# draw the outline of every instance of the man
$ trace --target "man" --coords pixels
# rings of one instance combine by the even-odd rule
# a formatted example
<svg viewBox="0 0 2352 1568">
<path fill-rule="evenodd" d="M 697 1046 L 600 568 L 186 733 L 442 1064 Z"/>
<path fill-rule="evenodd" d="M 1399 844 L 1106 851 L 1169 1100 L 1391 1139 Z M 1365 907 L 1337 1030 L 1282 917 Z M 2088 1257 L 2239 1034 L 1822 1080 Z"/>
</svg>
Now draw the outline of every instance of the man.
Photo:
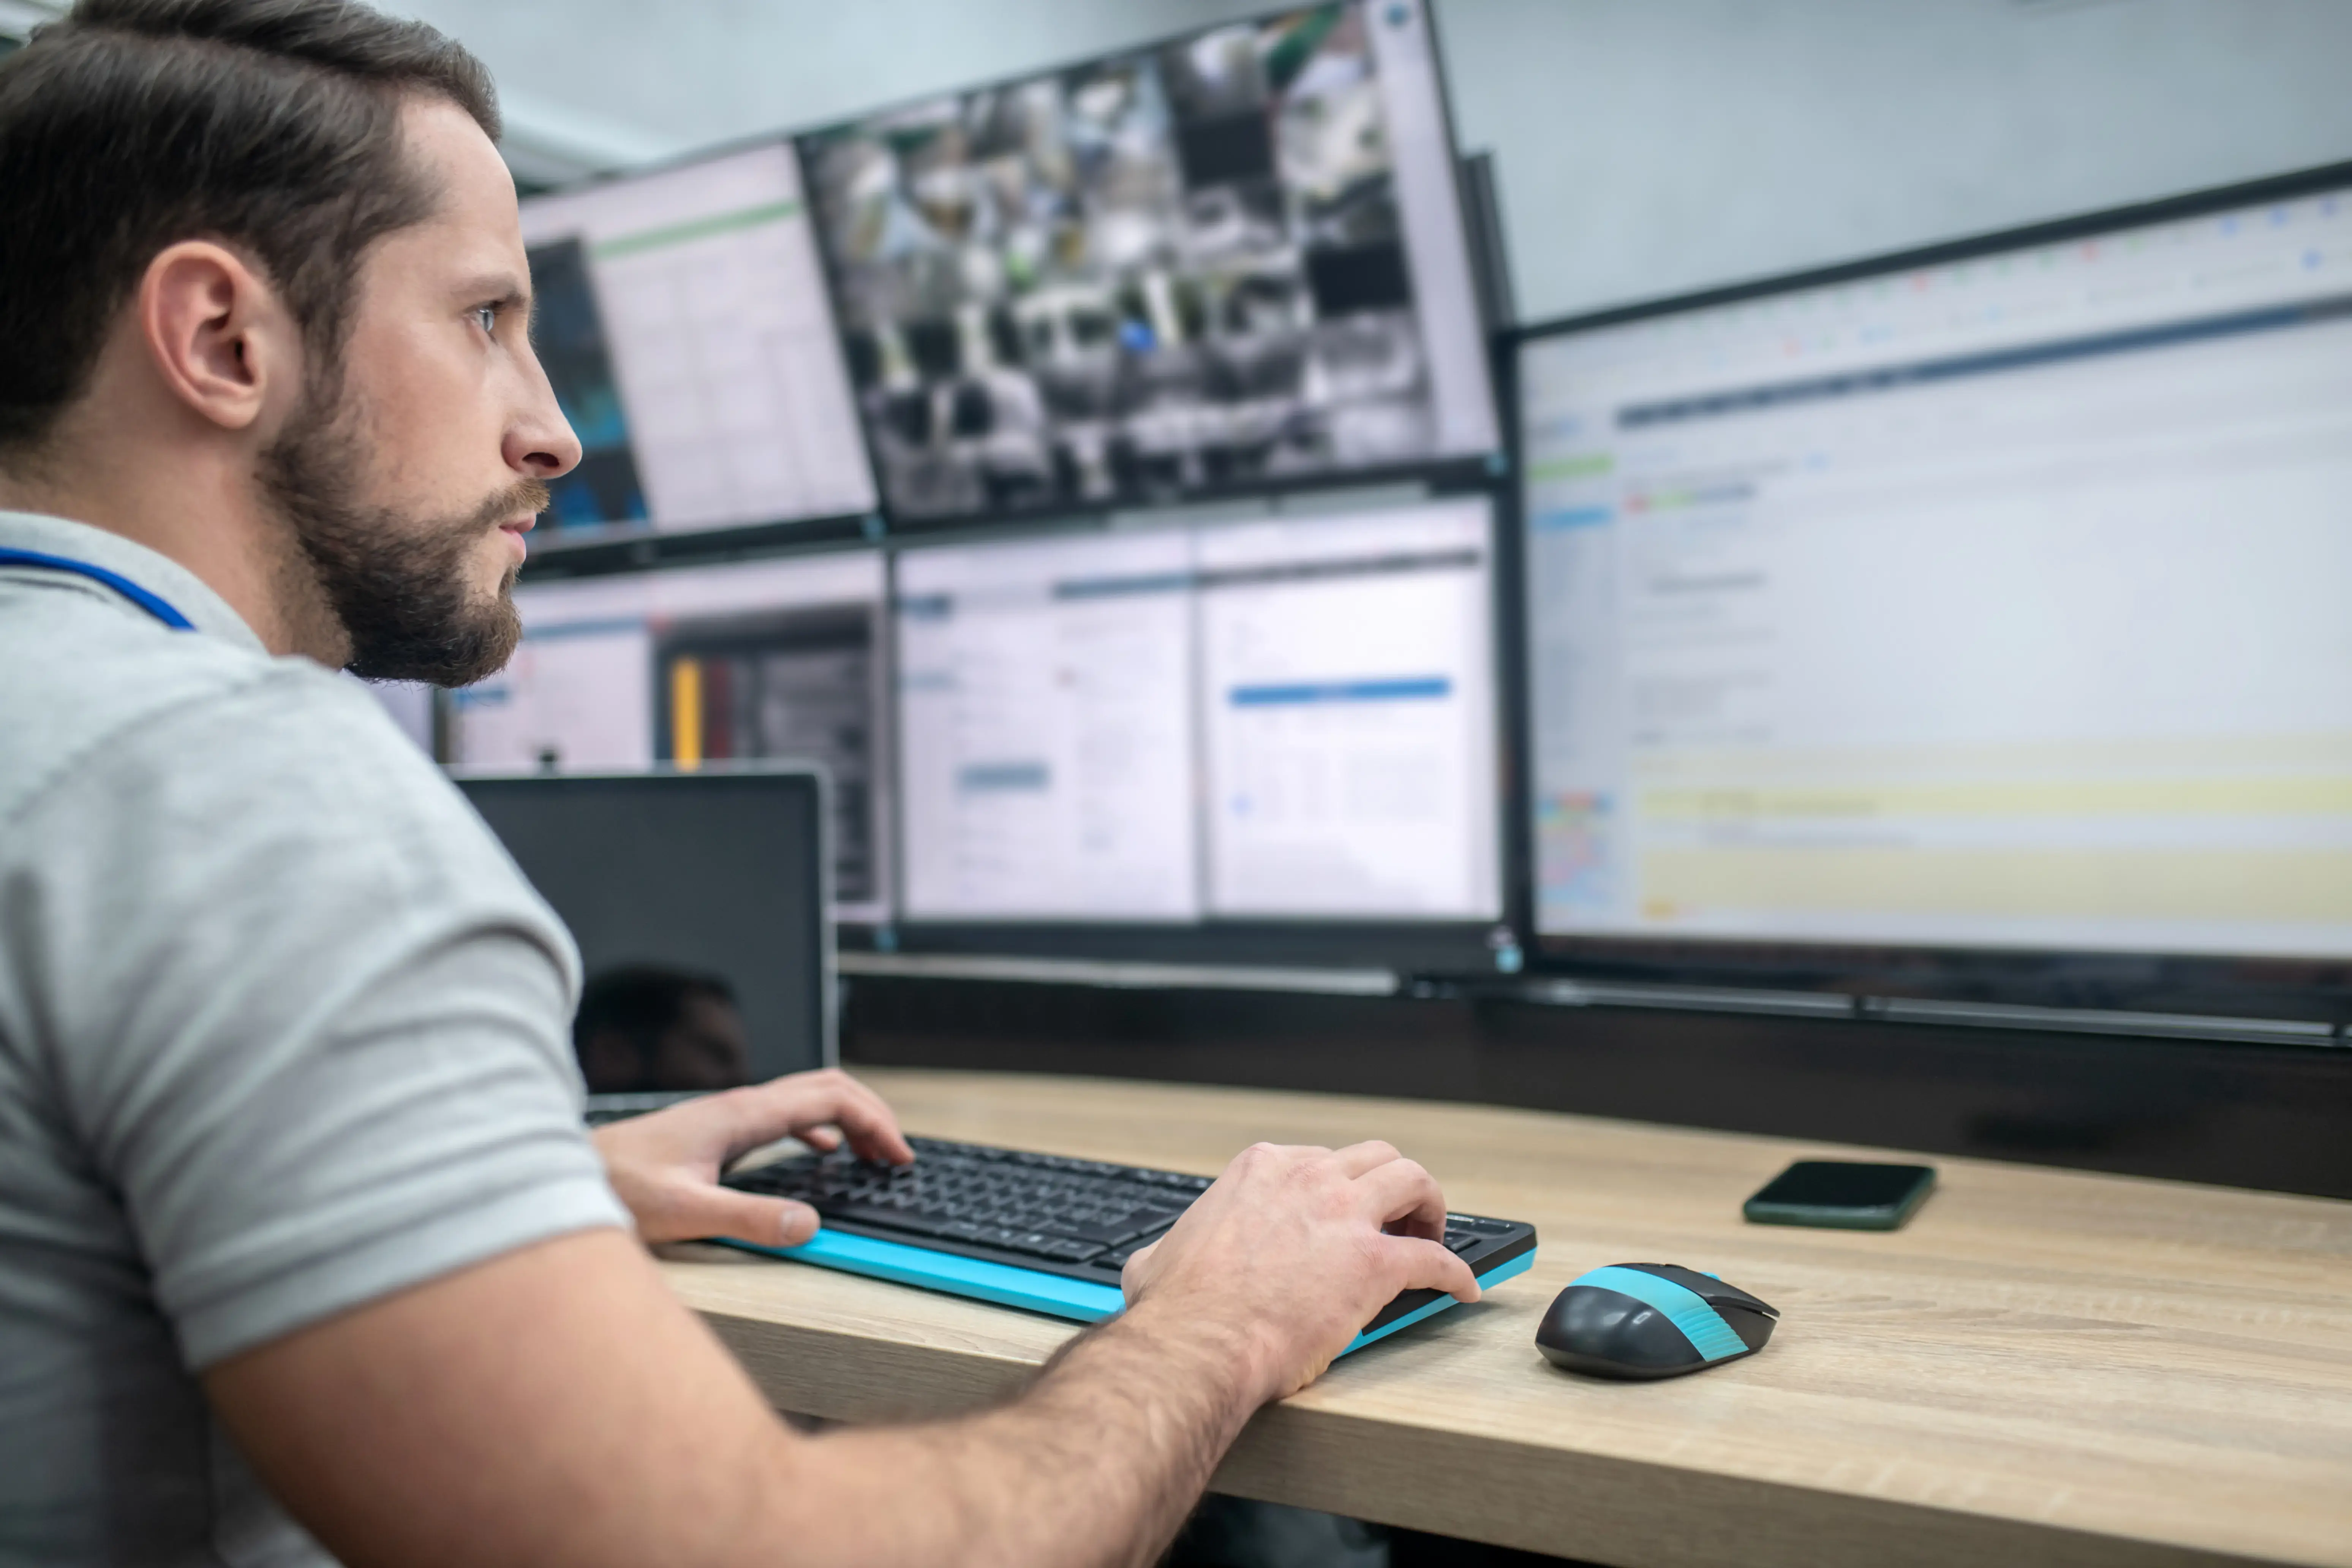
<svg viewBox="0 0 2352 1568">
<path fill-rule="evenodd" d="M 89 0 L 0 66 L 0 1559 L 12 1563 L 572 1564 L 1145 1563 L 1166 1540 L 1253 1409 L 1307 1384 L 1397 1290 L 1477 1287 L 1437 1242 L 1443 1198 L 1427 1174 L 1384 1145 L 1245 1151 L 1162 1243 L 1129 1266 L 1125 1316 L 1075 1342 L 1018 1402 L 950 1424 L 806 1436 L 790 1430 L 661 1280 L 640 1244 L 719 1233 L 781 1244 L 811 1233 L 812 1213 L 715 1184 L 728 1158 L 789 1131 L 890 1161 L 912 1157 L 885 1106 L 839 1073 L 782 1079 L 583 1136 L 565 1027 L 579 979 L 572 944 L 463 803 L 337 669 L 461 684 L 499 666 L 518 635 L 507 593 L 545 485 L 579 457 L 529 343 L 529 278 L 488 82 L 476 62 L 431 30 L 326 0 Z"/>
</svg>

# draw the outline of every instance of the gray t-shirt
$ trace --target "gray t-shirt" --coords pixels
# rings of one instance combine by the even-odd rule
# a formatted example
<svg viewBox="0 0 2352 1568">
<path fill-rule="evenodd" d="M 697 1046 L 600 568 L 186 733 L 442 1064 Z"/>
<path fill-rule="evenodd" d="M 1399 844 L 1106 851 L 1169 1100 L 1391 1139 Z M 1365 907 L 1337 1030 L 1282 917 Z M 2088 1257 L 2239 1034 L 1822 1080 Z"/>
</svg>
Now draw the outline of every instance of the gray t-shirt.
<svg viewBox="0 0 2352 1568">
<path fill-rule="evenodd" d="M 178 632 L 113 588 L 51 571 L 0 564 L 0 1564 L 294 1564 L 326 1559 L 260 1489 L 213 1420 L 194 1374 L 242 1351 L 449 1271 L 558 1234 L 627 1223 L 579 1121 L 581 1085 L 568 1046 L 579 963 L 567 934 L 459 795 L 358 685 L 298 658 L 273 658 L 224 602 L 171 560 L 118 537 L 68 521 L 0 511 L 0 547 L 89 562 L 175 605 L 198 629 Z"/>
</svg>

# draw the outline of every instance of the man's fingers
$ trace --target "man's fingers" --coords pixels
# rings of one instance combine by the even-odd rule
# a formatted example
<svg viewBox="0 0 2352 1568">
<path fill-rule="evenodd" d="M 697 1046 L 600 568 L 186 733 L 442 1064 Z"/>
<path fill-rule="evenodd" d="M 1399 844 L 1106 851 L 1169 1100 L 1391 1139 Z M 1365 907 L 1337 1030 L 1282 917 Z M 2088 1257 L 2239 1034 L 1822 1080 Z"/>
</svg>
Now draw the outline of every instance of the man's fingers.
<svg viewBox="0 0 2352 1568">
<path fill-rule="evenodd" d="M 729 1160 L 833 1120 L 823 1095 L 811 1096 L 811 1086 L 788 1076 L 753 1086 L 727 1090 L 707 1102 L 725 1107 L 730 1117 L 726 1125 Z"/>
<path fill-rule="evenodd" d="M 1399 1152 L 1391 1144 L 1383 1141 L 1372 1140 L 1353 1144 L 1334 1152 L 1334 1159 L 1349 1178 L 1359 1178 L 1380 1166 L 1398 1159 Z"/>
<path fill-rule="evenodd" d="M 732 1157 L 787 1136 L 801 1135 L 827 1125 L 838 1127 L 859 1155 L 897 1164 L 912 1161 L 913 1154 L 887 1104 L 872 1089 L 835 1069 L 821 1073 L 790 1076 L 722 1096 L 735 1114 L 730 1138 Z M 814 1147 L 835 1147 L 803 1137 Z"/>
<path fill-rule="evenodd" d="M 892 1163 L 908 1163 L 916 1156 L 898 1126 L 894 1113 L 877 1092 L 844 1074 L 840 1079 L 843 1093 L 834 1120 L 846 1134 L 854 1151 L 866 1159 Z"/>
<path fill-rule="evenodd" d="M 1376 1223 L 1384 1226 L 1401 1226 L 1402 1234 L 1437 1241 L 1443 1237 L 1446 1212 L 1444 1196 L 1436 1181 L 1419 1163 L 1399 1158 L 1375 1167 L 1356 1181 L 1355 1186 L 1366 1202 Z"/>
<path fill-rule="evenodd" d="M 677 1191 L 664 1205 L 659 1223 L 663 1235 L 645 1237 L 647 1241 L 699 1239 L 721 1237 L 765 1247 L 793 1247 L 809 1240 L 820 1226 L 817 1213 L 808 1205 L 793 1200 L 760 1195 L 722 1187 L 696 1185 Z"/>
<path fill-rule="evenodd" d="M 1433 1289 L 1443 1290 L 1465 1303 L 1478 1300 L 1483 1292 L 1468 1265 L 1439 1242 L 1414 1237 L 1393 1237 L 1386 1239 L 1405 1271 L 1398 1289 Z"/>
</svg>

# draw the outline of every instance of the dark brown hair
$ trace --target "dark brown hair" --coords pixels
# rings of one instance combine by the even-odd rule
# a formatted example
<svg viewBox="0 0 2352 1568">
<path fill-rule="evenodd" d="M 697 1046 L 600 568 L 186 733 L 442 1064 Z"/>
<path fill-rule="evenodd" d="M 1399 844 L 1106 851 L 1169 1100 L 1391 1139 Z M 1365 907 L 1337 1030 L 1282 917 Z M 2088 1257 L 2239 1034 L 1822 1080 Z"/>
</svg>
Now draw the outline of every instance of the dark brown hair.
<svg viewBox="0 0 2352 1568">
<path fill-rule="evenodd" d="M 82 0 L 65 18 L 40 27 L 27 46 L 0 60 L 0 456 L 37 446 L 86 387 L 110 328 L 158 251 L 184 238 L 211 237 L 238 247 L 268 275 L 303 329 L 315 379 L 331 374 L 345 334 L 352 279 L 370 244 L 429 215 L 436 195 L 404 158 L 398 116 L 404 95 L 432 93 L 456 102 L 496 139 L 500 128 L 493 87 L 480 62 L 434 28 L 341 0 Z"/>
</svg>

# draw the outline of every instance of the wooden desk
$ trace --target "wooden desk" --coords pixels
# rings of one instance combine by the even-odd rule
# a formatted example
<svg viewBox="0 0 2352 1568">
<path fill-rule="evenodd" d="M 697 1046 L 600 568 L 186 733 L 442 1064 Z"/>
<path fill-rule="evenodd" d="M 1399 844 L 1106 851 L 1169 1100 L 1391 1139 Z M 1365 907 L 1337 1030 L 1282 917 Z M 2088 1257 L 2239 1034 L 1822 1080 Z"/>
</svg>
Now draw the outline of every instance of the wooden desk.
<svg viewBox="0 0 2352 1568">
<path fill-rule="evenodd" d="M 1216 1489 L 1615 1564 L 2175 1563 L 2249 1561 L 2352 1564 L 2352 1203 L 1942 1160 L 1940 1189 L 1902 1233 L 1863 1234 L 1745 1226 L 1739 1202 L 1792 1156 L 1853 1151 L 1544 1113 L 1363 1099 L 1040 1078 L 893 1070 L 866 1073 L 915 1131 L 1209 1173 L 1253 1139 L 1330 1144 L 1384 1136 L 1433 1170 L 1456 1208 L 1534 1221 L 1542 1239 L 1532 1273 L 1340 1363 L 1319 1384 L 1255 1418 L 1217 1475 Z M 675 1289 L 715 1326 L 780 1408 L 856 1421 L 951 1413 L 1012 1392 L 1074 1329 L 1058 1321 L 818 1269 L 690 1247 L 665 1265 Z M 1647 1259 L 1711 1269 L 1782 1309 L 1783 1323 L 1762 1354 L 1688 1378 L 1639 1385 L 1583 1380 L 1549 1367 L 1531 1344 L 1539 1314 L 1569 1279 L 1597 1265 Z"/>
</svg>

